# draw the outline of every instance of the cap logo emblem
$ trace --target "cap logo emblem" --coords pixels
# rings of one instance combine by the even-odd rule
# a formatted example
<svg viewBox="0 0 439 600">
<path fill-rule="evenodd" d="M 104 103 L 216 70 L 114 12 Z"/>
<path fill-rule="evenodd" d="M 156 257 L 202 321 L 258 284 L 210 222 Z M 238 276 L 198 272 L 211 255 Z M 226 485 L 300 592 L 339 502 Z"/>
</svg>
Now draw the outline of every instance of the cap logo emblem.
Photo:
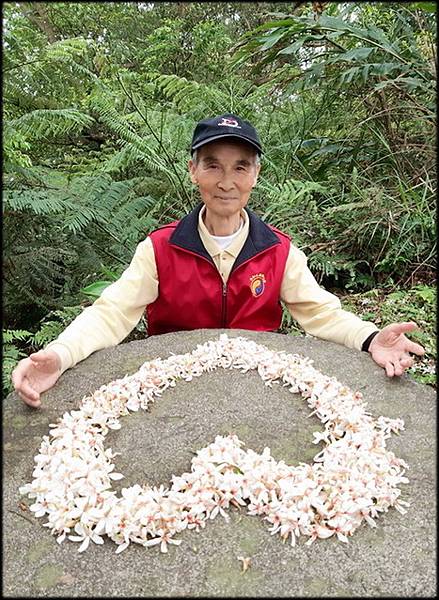
<svg viewBox="0 0 439 600">
<path fill-rule="evenodd" d="M 221 126 L 225 126 L 232 127 L 241 128 L 241 127 L 236 120 L 231 118 L 227 118 L 223 117 L 221 121 L 216 125 Z"/>
<path fill-rule="evenodd" d="M 250 276 L 250 287 L 252 295 L 257 298 L 262 295 L 265 289 L 265 284 L 266 282 L 265 275 L 261 273 Z"/>
</svg>

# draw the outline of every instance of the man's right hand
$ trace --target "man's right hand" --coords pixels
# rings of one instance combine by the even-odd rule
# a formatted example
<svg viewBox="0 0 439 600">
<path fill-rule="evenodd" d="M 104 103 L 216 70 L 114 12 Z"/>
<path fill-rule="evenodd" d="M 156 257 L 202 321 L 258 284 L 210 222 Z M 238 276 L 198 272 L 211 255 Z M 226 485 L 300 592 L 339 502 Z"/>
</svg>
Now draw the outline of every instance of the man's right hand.
<svg viewBox="0 0 439 600">
<path fill-rule="evenodd" d="M 15 389 L 22 400 L 31 407 L 37 408 L 41 405 L 40 394 L 54 386 L 61 374 L 61 361 L 57 353 L 51 350 L 41 350 L 20 361 L 12 372 L 12 379 Z"/>
</svg>

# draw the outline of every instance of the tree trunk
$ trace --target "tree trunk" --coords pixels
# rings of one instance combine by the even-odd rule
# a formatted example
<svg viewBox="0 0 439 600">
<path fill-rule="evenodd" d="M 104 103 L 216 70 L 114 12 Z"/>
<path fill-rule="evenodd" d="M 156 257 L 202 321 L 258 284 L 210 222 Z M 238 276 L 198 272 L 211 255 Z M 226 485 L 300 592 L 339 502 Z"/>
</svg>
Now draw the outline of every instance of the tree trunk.
<svg viewBox="0 0 439 600">
<path fill-rule="evenodd" d="M 35 2 L 37 3 L 22 3 L 21 6 L 23 10 L 23 14 L 46 35 L 49 42 L 53 43 L 59 39 L 59 35 L 55 30 L 51 23 L 47 11 L 47 4 Z"/>
</svg>

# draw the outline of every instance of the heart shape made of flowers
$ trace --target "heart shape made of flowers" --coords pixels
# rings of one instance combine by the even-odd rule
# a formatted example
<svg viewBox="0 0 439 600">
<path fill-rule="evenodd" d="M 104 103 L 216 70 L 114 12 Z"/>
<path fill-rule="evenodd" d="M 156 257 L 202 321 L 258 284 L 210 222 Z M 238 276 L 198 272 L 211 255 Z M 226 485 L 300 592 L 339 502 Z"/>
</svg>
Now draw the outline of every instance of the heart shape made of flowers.
<svg viewBox="0 0 439 600">
<path fill-rule="evenodd" d="M 408 503 L 400 498 L 399 484 L 409 482 L 404 475 L 407 464 L 386 448 L 385 440 L 393 433 L 405 429 L 402 419 L 372 418 L 360 392 L 354 392 L 334 378 L 324 375 L 314 368 L 309 358 L 283 352 L 275 352 L 251 340 L 221 334 L 218 340 L 198 345 L 192 352 L 145 362 L 137 372 L 102 386 L 91 395 L 83 398 L 79 409 L 64 413 L 57 424 L 50 424 L 50 436 L 44 436 L 33 473 L 33 481 L 19 488 L 20 493 L 36 500 L 30 507 L 37 517 L 49 516 L 45 524 L 60 544 L 66 537 L 81 544 L 78 551 L 85 551 L 91 542 L 102 545 L 104 533 L 117 544 L 117 553 L 122 551 L 132 542 L 148 547 L 159 544 L 162 552 L 166 552 L 168 543 L 181 544 L 172 536 L 186 529 L 200 530 L 219 513 L 227 519 L 226 509 L 230 506 L 247 506 L 248 514 L 261 516 L 271 524 L 271 531 L 291 540 L 292 545 L 300 535 L 309 536 L 308 543 L 335 535 L 345 543 L 363 521 L 376 528 L 375 517 L 392 506 L 404 514 Z M 124 478 L 122 474 L 115 473 L 112 459 L 117 455 L 103 445 L 109 429 L 120 429 L 119 417 L 146 408 L 169 387 L 175 386 L 178 380 L 189 380 L 219 367 L 240 369 L 243 373 L 255 368 L 267 386 L 282 382 L 292 393 L 301 393 L 316 416 L 325 426 L 324 431 L 314 433 L 314 443 L 324 442 L 324 448 L 314 456 L 314 463 L 290 466 L 271 457 L 269 447 L 259 454 L 250 449 L 246 450 L 236 435 L 216 436 L 215 441 L 197 452 L 192 461 L 190 472 L 173 477 L 170 488 L 135 485 L 121 490 L 121 497 L 111 487 L 111 481 Z"/>
</svg>

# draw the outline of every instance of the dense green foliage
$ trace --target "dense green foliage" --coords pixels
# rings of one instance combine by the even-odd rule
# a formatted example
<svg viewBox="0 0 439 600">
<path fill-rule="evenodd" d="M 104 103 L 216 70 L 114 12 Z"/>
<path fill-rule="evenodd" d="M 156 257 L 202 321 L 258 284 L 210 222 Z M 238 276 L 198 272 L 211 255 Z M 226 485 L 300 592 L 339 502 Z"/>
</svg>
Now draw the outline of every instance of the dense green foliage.
<svg viewBox="0 0 439 600">
<path fill-rule="evenodd" d="M 435 153 L 436 17 L 434 3 L 52 3 L 11 2 L 3 4 L 3 122 L 4 344 L 7 390 L 10 370 L 23 353 L 43 346 L 128 265 L 137 243 L 153 228 L 182 216 L 199 201 L 187 174 L 188 148 L 195 122 L 210 115 L 233 111 L 257 125 L 265 151 L 260 179 L 250 206 L 267 221 L 289 233 L 308 256 L 311 269 L 323 285 L 359 294 L 392 285 L 414 309 L 411 319 L 418 320 L 415 284 L 432 285 L 436 265 L 435 200 L 436 186 Z M 434 299 L 424 328 L 433 337 Z M 393 320 L 406 317 L 394 311 Z M 436 350 L 428 344 L 430 359 Z M 144 335 L 144 322 L 137 329 Z"/>
</svg>

